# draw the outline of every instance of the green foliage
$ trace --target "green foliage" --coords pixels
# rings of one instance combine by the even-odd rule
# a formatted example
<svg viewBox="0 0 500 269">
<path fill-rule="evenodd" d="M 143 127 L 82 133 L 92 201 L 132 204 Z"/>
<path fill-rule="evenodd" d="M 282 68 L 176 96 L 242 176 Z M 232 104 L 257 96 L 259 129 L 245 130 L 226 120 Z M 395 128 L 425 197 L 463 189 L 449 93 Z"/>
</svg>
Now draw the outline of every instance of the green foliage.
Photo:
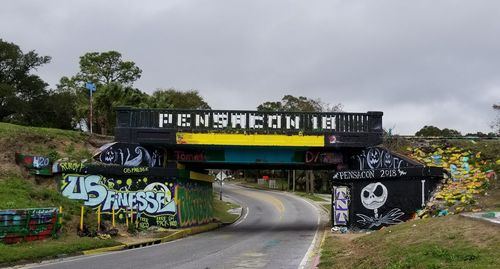
<svg viewBox="0 0 500 269">
<path fill-rule="evenodd" d="M 331 105 L 322 103 L 319 99 L 312 99 L 302 96 L 297 97 L 290 95 L 285 95 L 281 101 L 270 101 L 263 103 L 257 107 L 257 111 L 266 111 L 273 112 L 271 111 L 302 112 L 334 112 L 341 111 L 342 106 L 343 105 L 339 104 L 332 106 Z"/>
<path fill-rule="evenodd" d="M 148 95 L 140 91 L 140 90 L 114 83 L 110 83 L 103 86 L 98 90 L 94 96 L 94 112 L 96 124 L 96 131 L 102 134 L 112 134 L 115 126 L 116 113 L 114 108 L 118 106 L 126 106 L 147 107 Z"/>
<path fill-rule="evenodd" d="M 61 158 L 60 154 L 56 151 L 55 150 L 51 150 L 47 155 L 47 156 L 52 163 L 56 161 Z"/>
<path fill-rule="evenodd" d="M 437 127 L 433 126 L 425 126 L 415 133 L 415 136 L 434 137 L 460 137 L 461 133 L 456 130 L 446 128 L 442 129 L 442 130 Z"/>
<path fill-rule="evenodd" d="M 89 52 L 80 57 L 80 71 L 76 76 L 76 80 L 83 83 L 88 82 L 92 82 L 98 85 L 106 85 L 111 83 L 115 83 L 125 85 L 132 85 L 135 81 L 141 77 L 142 70 L 131 61 L 123 61 L 121 53 L 114 51 L 110 51 L 106 52 Z"/>
<path fill-rule="evenodd" d="M 5 121 L 15 122 L 28 125 L 40 125 L 44 118 L 44 114 L 39 112 L 45 112 L 45 101 L 51 95 L 45 89 L 47 85 L 41 78 L 31 72 L 41 66 L 50 62 L 51 58 L 48 56 L 40 56 L 33 51 L 25 53 L 16 44 L 7 42 L 0 39 L 0 120 Z"/>
<path fill-rule="evenodd" d="M 149 99 L 148 107 L 153 108 L 181 109 L 211 109 L 207 102 L 200 96 L 199 92 L 194 90 L 186 91 L 180 91 L 173 89 L 169 89 L 167 90 L 158 90 L 154 92 Z"/>
<path fill-rule="evenodd" d="M 139 231 L 135 223 L 129 223 L 127 228 L 127 232 L 130 234 L 135 234 Z"/>
</svg>

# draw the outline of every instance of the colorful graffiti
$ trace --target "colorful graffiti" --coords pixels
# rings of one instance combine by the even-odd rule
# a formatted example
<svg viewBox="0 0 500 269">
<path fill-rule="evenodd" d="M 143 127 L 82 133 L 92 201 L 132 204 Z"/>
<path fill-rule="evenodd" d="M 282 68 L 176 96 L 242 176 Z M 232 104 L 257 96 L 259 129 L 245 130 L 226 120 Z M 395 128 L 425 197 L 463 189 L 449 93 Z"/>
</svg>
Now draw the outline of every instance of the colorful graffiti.
<svg viewBox="0 0 500 269">
<path fill-rule="evenodd" d="M 59 217 L 59 210 L 56 208 L 34 208 L 32 209 L 14 209 L 0 210 L 0 242 L 9 244 L 24 241 L 31 241 L 45 239 L 55 235 L 61 226 L 58 221 Z"/>
<path fill-rule="evenodd" d="M 200 182 L 181 182 L 176 187 L 176 200 L 178 204 L 178 215 L 180 226 L 185 227 L 207 223 L 212 221 L 213 211 L 213 205 L 212 188 L 210 183 Z"/>
<path fill-rule="evenodd" d="M 94 208 L 100 207 L 101 213 L 109 215 L 112 213 L 113 209 L 118 216 L 118 220 L 124 221 L 127 216 L 128 212 L 132 211 L 136 213 L 141 227 L 157 226 L 162 227 L 177 227 L 177 208 L 174 197 L 175 187 L 173 181 L 159 178 L 152 178 L 135 176 L 133 177 L 106 177 L 99 175 L 64 174 L 61 186 L 61 191 L 63 195 L 71 199 L 84 201 L 84 205 Z"/>
<path fill-rule="evenodd" d="M 332 212 L 333 224 L 334 226 L 343 225 L 343 226 L 348 225 L 349 217 L 349 209 L 350 197 L 349 190 L 347 186 L 338 186 L 333 188 Z"/>
<path fill-rule="evenodd" d="M 144 147 L 137 144 L 133 144 L 121 143 L 114 142 L 105 145 L 100 148 L 98 153 L 94 155 L 94 159 L 103 163 L 110 164 L 116 164 L 126 166 L 134 166 L 161 167 L 163 163 L 163 150 L 159 149 L 147 149 Z"/>
<path fill-rule="evenodd" d="M 16 158 L 16 163 L 23 166 L 28 169 L 31 174 L 36 175 L 48 175 L 48 176 L 52 175 L 52 169 L 51 167 L 49 158 L 44 156 L 35 156 L 27 155 L 16 153 L 15 160 Z"/>
</svg>

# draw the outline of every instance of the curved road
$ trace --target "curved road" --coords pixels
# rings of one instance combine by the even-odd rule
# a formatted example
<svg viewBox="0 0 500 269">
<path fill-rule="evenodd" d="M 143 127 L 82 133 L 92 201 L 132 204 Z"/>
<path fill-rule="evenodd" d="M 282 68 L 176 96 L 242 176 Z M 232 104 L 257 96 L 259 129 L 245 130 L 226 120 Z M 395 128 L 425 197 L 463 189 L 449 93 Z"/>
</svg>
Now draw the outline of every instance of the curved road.
<svg viewBox="0 0 500 269">
<path fill-rule="evenodd" d="M 320 222 L 320 214 L 317 208 L 305 201 L 293 195 L 282 193 L 249 189 L 232 185 L 224 185 L 223 194 L 243 206 L 243 216 L 236 223 L 217 230 L 158 245 L 136 249 L 91 256 L 82 256 L 46 264 L 31 264 L 31 268 L 72 268 L 76 269 L 99 268 L 138 268 L 142 269 L 157 268 L 253 268 L 300 268 L 305 266 L 307 258 L 306 254 L 311 247 Z"/>
</svg>

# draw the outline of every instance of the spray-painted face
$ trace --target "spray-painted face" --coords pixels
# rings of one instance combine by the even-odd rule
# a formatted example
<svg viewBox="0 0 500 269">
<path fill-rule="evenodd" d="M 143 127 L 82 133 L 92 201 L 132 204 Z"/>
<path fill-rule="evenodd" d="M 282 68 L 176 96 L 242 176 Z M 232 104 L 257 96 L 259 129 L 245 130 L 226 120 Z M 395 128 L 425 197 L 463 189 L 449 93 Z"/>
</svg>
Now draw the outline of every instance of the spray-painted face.
<svg viewBox="0 0 500 269">
<path fill-rule="evenodd" d="M 369 184 L 362 189 L 361 194 L 361 200 L 363 205 L 368 209 L 374 210 L 379 208 L 383 205 L 384 205 L 387 199 L 388 193 L 387 189 L 384 185 L 379 182 L 375 182 L 377 183 L 373 183 Z"/>
<path fill-rule="evenodd" d="M 368 166 L 372 169 L 376 168 L 379 166 L 380 158 L 381 158 L 379 150 L 373 148 L 369 150 L 367 154 L 367 160 Z"/>
<path fill-rule="evenodd" d="M 392 164 L 393 158 L 389 152 L 385 152 L 383 159 L 384 165 L 384 167 L 389 168 L 393 167 L 392 166 Z"/>
<path fill-rule="evenodd" d="M 104 162 L 107 163 L 113 163 L 115 161 L 116 155 L 114 151 L 113 152 L 113 148 L 108 148 L 104 153 Z"/>
</svg>

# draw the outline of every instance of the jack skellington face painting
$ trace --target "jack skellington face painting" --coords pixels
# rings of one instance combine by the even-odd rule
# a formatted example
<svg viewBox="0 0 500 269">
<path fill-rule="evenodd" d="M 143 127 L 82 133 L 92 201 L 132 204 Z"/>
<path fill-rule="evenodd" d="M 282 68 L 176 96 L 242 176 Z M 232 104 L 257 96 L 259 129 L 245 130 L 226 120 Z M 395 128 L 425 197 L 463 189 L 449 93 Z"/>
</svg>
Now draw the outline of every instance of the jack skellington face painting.
<svg viewBox="0 0 500 269">
<path fill-rule="evenodd" d="M 388 197 L 388 191 L 385 185 L 379 182 L 371 183 L 364 187 L 361 191 L 361 201 L 364 207 L 371 210 L 374 210 L 374 217 L 370 217 L 363 214 L 355 214 L 360 218 L 357 222 L 368 226 L 368 230 L 373 227 L 378 227 L 384 224 L 394 224 L 403 222 L 398 218 L 405 214 L 399 209 L 395 208 L 389 211 L 385 216 L 381 214 L 379 217 L 378 209 L 383 206 L 386 202 Z"/>
<path fill-rule="evenodd" d="M 378 217 L 378 208 L 384 205 L 387 199 L 388 194 L 387 189 L 384 185 L 379 182 L 375 183 L 372 183 L 363 188 L 361 192 L 361 200 L 364 207 L 368 209 L 374 210 L 375 217 Z"/>
</svg>

